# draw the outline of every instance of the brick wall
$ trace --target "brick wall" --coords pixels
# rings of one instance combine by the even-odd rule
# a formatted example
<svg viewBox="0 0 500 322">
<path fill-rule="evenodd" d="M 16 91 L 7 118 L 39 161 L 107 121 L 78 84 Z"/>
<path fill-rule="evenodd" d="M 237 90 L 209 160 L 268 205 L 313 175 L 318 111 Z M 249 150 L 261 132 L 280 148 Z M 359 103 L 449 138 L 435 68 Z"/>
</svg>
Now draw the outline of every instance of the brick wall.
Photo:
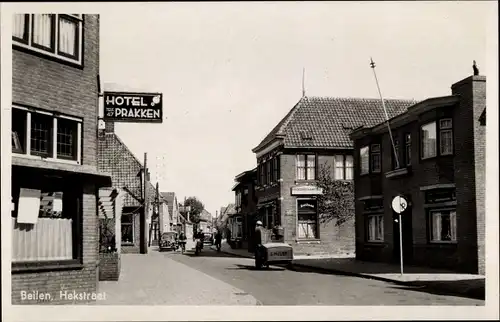
<svg viewBox="0 0 500 322">
<path fill-rule="evenodd" d="M 83 140 L 82 159 L 84 165 L 97 166 L 97 148 L 96 144 L 97 126 L 97 77 L 99 69 L 99 15 L 85 15 L 84 32 L 84 59 L 85 65 L 83 69 L 73 67 L 28 53 L 22 52 L 14 49 L 12 58 L 13 78 L 13 103 L 21 104 L 50 111 L 54 111 L 79 117 L 83 119 L 82 135 Z M 26 272 L 12 273 L 12 304 L 23 304 L 40 303 L 36 301 L 21 301 L 21 290 L 29 293 L 33 291 L 48 292 L 52 295 L 52 301 L 39 304 L 55 304 L 72 302 L 59 297 L 59 291 L 96 292 L 97 288 L 98 232 L 98 226 L 96 210 L 96 189 L 95 184 L 84 184 L 83 207 L 83 268 L 79 269 Z M 78 305 L 84 302 L 78 300 Z M 78 171 L 77 165 L 74 171 Z"/>
<path fill-rule="evenodd" d="M 281 205 L 281 213 L 285 236 L 285 241 L 293 246 L 295 254 L 339 254 L 354 253 L 355 249 L 355 239 L 354 218 L 338 226 L 335 220 L 331 220 L 319 223 L 319 240 L 309 241 L 297 241 L 297 213 L 296 204 L 297 196 L 291 196 L 291 188 L 296 185 L 296 173 L 295 162 L 296 158 L 295 154 L 289 154 L 285 153 L 281 155 L 281 164 L 280 175 L 283 180 L 280 185 Z M 333 167 L 333 152 L 329 155 L 319 153 L 317 166 L 325 164 Z M 302 196 L 299 198 L 304 198 L 307 196 Z"/>
</svg>

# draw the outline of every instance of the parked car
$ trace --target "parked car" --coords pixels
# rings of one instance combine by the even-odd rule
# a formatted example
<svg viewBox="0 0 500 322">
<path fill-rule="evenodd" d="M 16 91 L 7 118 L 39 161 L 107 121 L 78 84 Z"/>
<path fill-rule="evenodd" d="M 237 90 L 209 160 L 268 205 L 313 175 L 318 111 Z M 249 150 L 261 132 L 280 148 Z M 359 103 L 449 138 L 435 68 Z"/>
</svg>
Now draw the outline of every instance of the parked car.
<svg viewBox="0 0 500 322">
<path fill-rule="evenodd" d="M 213 234 L 211 233 L 204 233 L 205 237 L 204 240 L 204 244 L 213 245 L 214 243 Z"/>
<path fill-rule="evenodd" d="M 160 251 L 169 250 L 177 250 L 179 247 L 177 236 L 177 232 L 171 231 L 173 232 L 166 232 L 162 234 L 159 245 L 159 249 Z"/>
</svg>

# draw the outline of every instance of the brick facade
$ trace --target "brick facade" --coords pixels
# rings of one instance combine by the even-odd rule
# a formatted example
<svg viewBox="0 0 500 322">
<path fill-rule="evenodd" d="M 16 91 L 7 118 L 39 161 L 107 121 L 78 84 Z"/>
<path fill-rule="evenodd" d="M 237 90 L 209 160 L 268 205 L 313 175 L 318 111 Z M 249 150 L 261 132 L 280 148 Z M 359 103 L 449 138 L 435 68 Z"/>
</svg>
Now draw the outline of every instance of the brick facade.
<svg viewBox="0 0 500 322">
<path fill-rule="evenodd" d="M 83 32 L 83 67 L 75 67 L 30 51 L 13 48 L 12 66 L 13 70 L 13 104 L 29 108 L 65 114 L 64 115 L 82 118 L 82 136 L 81 165 L 68 165 L 60 166 L 54 162 L 29 160 L 21 156 L 12 157 L 23 161 L 15 163 L 29 169 L 45 168 L 55 172 L 63 168 L 68 173 L 79 175 L 87 173 L 81 182 L 83 190 L 82 206 L 82 255 L 80 264 L 66 267 L 63 263 L 57 267 L 42 267 L 29 270 L 19 270 L 13 266 L 12 279 L 12 304 L 58 304 L 74 302 L 59 296 L 59 292 L 96 292 L 98 288 L 98 240 L 97 191 L 101 185 L 98 181 L 97 162 L 97 82 L 99 70 L 99 15 L 84 15 Z M 29 294 L 34 292 L 51 294 L 53 301 L 21 300 L 23 290 Z M 76 304 L 86 303 L 77 300 Z M 13 181 L 18 180 L 13 174 Z"/>
<path fill-rule="evenodd" d="M 484 274 L 484 159 L 485 127 L 480 125 L 479 118 L 485 107 L 485 78 L 481 76 L 472 76 L 452 85 L 452 96 L 429 99 L 416 105 L 403 114 L 391 120 L 391 127 L 394 138 L 400 141 L 399 156 L 401 162 L 405 162 L 405 134 L 411 134 L 411 165 L 402 164 L 399 170 L 393 170 L 391 141 L 384 124 L 356 131 L 351 135 L 355 140 L 356 255 L 359 259 L 377 261 L 399 261 L 399 226 L 395 221 L 396 217 L 391 208 L 391 200 L 400 193 L 408 200 L 410 206 L 402 215 L 403 237 L 403 255 L 404 263 L 451 269 L 463 272 Z M 435 120 L 437 125 L 443 119 L 451 119 L 453 123 L 453 154 L 441 156 L 440 147 L 439 124 L 437 128 L 437 156 L 429 159 L 421 159 L 422 150 L 420 128 L 424 124 Z M 456 242 L 435 243 L 430 241 L 431 231 L 431 211 L 443 210 L 456 210 Z M 384 223 L 383 241 L 375 242 L 367 242 L 366 217 L 372 213 L 365 208 L 369 199 L 381 201 Z M 382 152 L 382 168 L 380 173 L 360 174 L 360 148 L 375 143 L 380 143 Z M 448 191 L 456 196 L 446 200 L 432 202 L 425 198 L 431 193 Z"/>
</svg>

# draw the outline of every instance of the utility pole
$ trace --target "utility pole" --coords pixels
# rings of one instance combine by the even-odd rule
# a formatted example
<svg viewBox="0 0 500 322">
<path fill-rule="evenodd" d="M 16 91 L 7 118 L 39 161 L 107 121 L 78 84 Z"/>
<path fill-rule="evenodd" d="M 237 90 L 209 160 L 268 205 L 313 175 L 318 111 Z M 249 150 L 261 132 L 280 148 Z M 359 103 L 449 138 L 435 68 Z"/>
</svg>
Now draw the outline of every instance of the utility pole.
<svg viewBox="0 0 500 322">
<path fill-rule="evenodd" d="M 147 195 L 148 172 L 147 165 L 147 153 L 144 153 L 143 180 L 143 204 L 141 213 L 140 218 L 140 254 L 147 254 L 147 250 L 146 229 L 146 220 L 148 208 Z"/>
</svg>

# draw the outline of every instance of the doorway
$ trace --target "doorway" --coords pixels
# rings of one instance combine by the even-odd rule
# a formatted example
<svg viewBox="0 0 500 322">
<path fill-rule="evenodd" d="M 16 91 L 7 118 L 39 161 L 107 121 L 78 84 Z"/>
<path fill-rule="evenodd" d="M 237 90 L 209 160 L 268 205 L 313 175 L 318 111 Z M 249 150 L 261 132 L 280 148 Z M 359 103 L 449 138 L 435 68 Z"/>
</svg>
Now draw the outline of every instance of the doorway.
<svg viewBox="0 0 500 322">
<path fill-rule="evenodd" d="M 403 259 L 404 263 L 411 263 L 413 259 L 413 237 L 411 208 L 409 207 L 401 214 L 402 226 L 402 231 Z M 399 215 L 394 211 L 392 212 L 393 230 L 393 261 L 400 264 L 400 240 L 399 219 Z"/>
</svg>

